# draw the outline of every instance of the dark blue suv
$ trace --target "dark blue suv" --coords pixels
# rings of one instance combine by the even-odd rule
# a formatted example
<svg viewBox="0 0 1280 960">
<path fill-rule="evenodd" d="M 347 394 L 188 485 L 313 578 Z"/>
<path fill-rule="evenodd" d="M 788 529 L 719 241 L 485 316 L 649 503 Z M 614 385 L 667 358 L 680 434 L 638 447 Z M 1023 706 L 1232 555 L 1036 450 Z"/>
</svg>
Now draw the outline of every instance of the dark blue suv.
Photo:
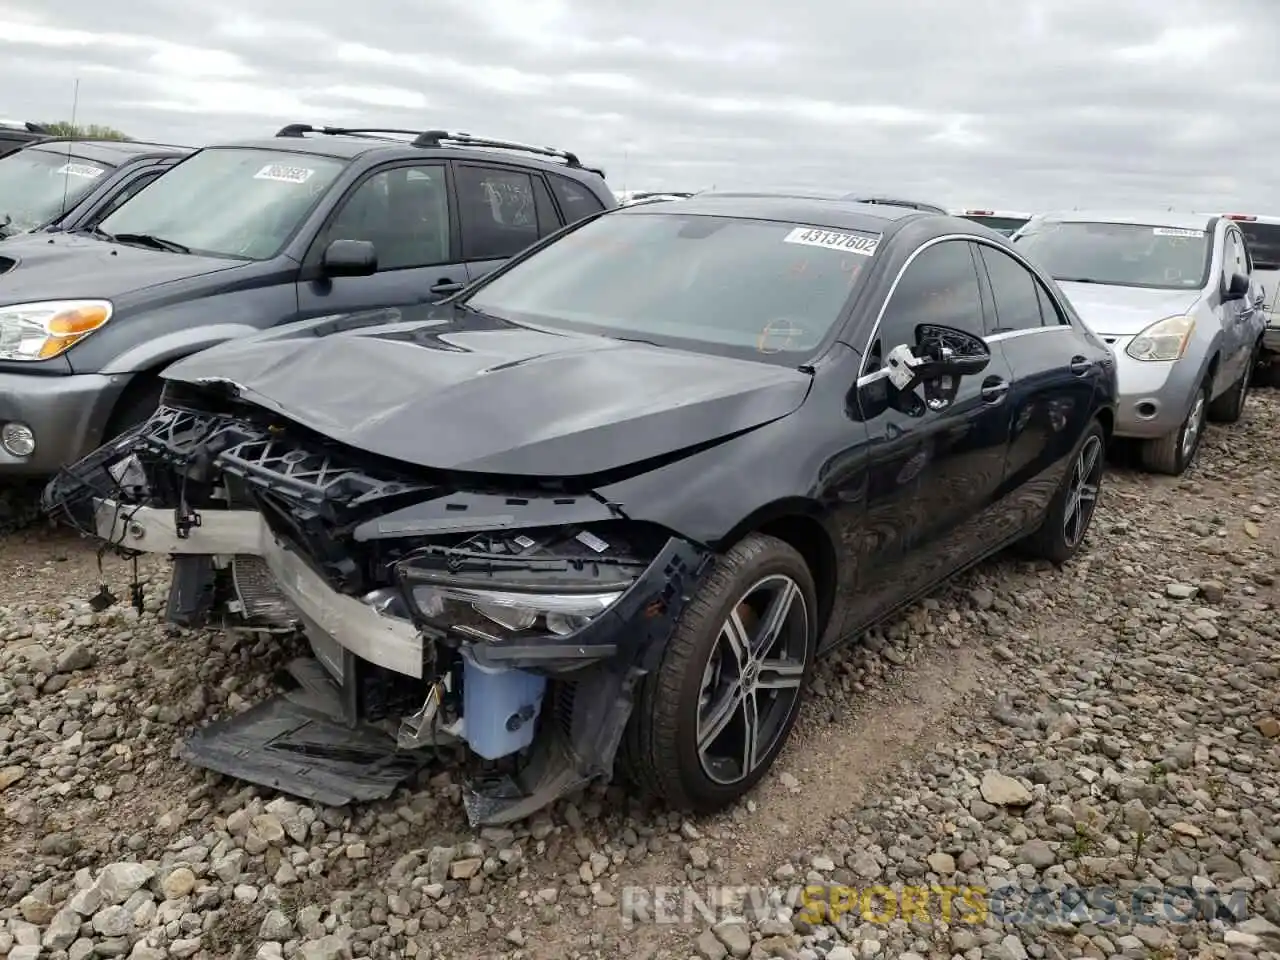
<svg viewBox="0 0 1280 960">
<path fill-rule="evenodd" d="M 227 340 L 297 320 L 370 308 L 407 306 L 446 298 L 534 242 L 587 215 L 618 205 L 600 170 L 588 168 L 571 152 L 455 133 L 332 128 L 294 124 L 270 138 L 199 149 L 134 195 L 89 231 L 14 237 L 0 245 L 0 478 L 47 476 L 148 416 L 159 400 L 159 371 L 175 360 Z"/>
</svg>

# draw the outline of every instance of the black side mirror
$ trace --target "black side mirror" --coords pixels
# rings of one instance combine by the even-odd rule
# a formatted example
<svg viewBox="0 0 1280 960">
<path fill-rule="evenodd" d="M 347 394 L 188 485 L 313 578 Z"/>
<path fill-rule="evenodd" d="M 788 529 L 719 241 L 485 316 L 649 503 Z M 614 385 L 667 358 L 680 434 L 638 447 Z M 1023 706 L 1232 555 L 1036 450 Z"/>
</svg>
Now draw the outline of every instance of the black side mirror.
<svg viewBox="0 0 1280 960">
<path fill-rule="evenodd" d="M 378 261 L 376 249 L 371 242 L 360 240 L 336 239 L 331 242 L 324 252 L 321 262 L 321 270 L 326 277 L 357 277 L 373 275 L 377 271 Z"/>
<path fill-rule="evenodd" d="M 899 390 L 909 390 L 920 384 L 947 378 L 960 378 L 980 373 L 990 363 L 990 352 L 986 343 L 980 338 L 959 329 L 932 324 L 923 324 L 916 327 L 916 343 L 912 345 L 901 345 L 893 349 L 886 359 L 890 379 Z"/>
<path fill-rule="evenodd" d="M 1246 275 L 1238 273 L 1233 273 L 1225 287 L 1222 298 L 1224 302 L 1236 301 L 1244 298 L 1250 290 L 1250 278 Z"/>
<path fill-rule="evenodd" d="M 882 370 L 861 379 L 855 391 L 858 399 L 855 419 L 871 419 L 891 407 L 912 416 L 922 416 L 929 410 L 943 410 L 955 400 L 961 378 L 979 373 L 990 364 L 990 350 L 983 339 L 958 329 L 934 324 L 917 325 L 915 345 L 898 345 L 884 358 Z M 852 416 L 855 405 L 847 401 L 845 406 Z M 923 398 L 916 392 L 923 386 Z"/>
</svg>

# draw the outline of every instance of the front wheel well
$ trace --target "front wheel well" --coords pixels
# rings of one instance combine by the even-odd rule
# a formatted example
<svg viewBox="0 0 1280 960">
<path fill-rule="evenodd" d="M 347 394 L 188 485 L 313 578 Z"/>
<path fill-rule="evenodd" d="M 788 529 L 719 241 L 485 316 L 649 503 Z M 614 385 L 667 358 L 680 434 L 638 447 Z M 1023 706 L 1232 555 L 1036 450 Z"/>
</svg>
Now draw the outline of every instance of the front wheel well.
<svg viewBox="0 0 1280 960">
<path fill-rule="evenodd" d="M 147 369 L 134 373 L 127 384 L 114 403 L 104 431 L 103 441 L 112 439 L 129 427 L 133 425 L 140 413 L 153 401 L 158 402 L 159 396 L 163 383 L 159 375 L 170 363 L 164 362 Z"/>
<path fill-rule="evenodd" d="M 1096 418 L 1104 430 L 1104 436 L 1105 442 L 1110 443 L 1113 436 L 1114 426 L 1114 412 L 1109 408 L 1104 407 L 1098 410 Z"/>
<path fill-rule="evenodd" d="M 1211 384 L 1215 382 L 1220 362 L 1220 354 L 1216 351 L 1211 358 L 1206 369 L 1206 381 Z"/>
<path fill-rule="evenodd" d="M 788 544 L 801 555 L 813 576 L 818 601 L 817 622 L 817 635 L 820 639 L 825 631 L 833 609 L 837 588 L 838 566 L 836 549 L 828 532 L 820 521 L 809 515 L 790 512 L 747 524 L 734 536 L 720 545 L 718 552 L 723 553 L 735 543 L 752 532 L 773 537 Z"/>
</svg>

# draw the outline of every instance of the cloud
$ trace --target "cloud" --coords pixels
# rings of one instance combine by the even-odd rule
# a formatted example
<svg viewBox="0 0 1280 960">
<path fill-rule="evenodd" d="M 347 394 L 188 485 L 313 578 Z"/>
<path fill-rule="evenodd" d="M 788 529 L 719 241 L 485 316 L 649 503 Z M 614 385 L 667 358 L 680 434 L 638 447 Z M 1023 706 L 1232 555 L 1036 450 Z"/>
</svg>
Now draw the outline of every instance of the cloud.
<svg viewBox="0 0 1280 960">
<path fill-rule="evenodd" d="M 198 143 L 268 134 L 288 121 L 456 130 L 564 147 L 609 170 L 615 189 L 784 188 L 891 192 L 949 204 L 1018 208 L 1157 204 L 1201 208 L 1265 209 L 1280 186 L 1274 163 L 1280 144 L 1266 121 L 1280 106 L 1280 67 L 1267 55 L 1280 41 L 1272 0 L 904 0 L 814 0 L 782 6 L 763 0 L 655 0 L 643 5 L 562 0 L 367 0 L 356 10 L 332 0 L 277 0 L 265 15 L 246 0 L 194 5 L 142 0 L 115 7 L 71 0 L 53 6 L 28 0 L 0 0 L 0 83 L 24 95 L 3 105 L 5 114 L 39 119 L 69 118 L 73 78 L 80 78 L 79 120 L 116 126 L 140 138 Z"/>
</svg>

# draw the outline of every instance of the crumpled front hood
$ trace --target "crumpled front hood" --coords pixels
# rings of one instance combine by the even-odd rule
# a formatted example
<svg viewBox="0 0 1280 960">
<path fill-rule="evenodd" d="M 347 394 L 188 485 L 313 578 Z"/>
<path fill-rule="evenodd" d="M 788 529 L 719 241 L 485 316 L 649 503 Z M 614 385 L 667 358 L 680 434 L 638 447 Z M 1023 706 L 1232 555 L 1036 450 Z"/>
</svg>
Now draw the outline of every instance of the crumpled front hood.
<svg viewBox="0 0 1280 960">
<path fill-rule="evenodd" d="M 36 233 L 16 236 L 0 242 L 0 257 L 15 264 L 0 276 L 0 305 L 44 300 L 82 298 L 110 298 L 172 281 L 186 279 L 242 265 L 242 261 L 186 255 L 147 249 L 71 234 Z"/>
<path fill-rule="evenodd" d="M 180 361 L 165 371 L 166 378 L 191 383 L 230 382 L 242 397 L 353 448 L 427 468 L 531 477 L 572 477 L 598 474 L 714 441 L 788 415 L 802 404 L 812 381 L 807 373 L 765 363 L 716 357 L 578 333 L 540 330 L 477 316 L 432 322 L 389 323 L 317 337 L 314 322 L 296 325 L 296 334 L 276 333 L 230 342 Z M 392 319 L 403 315 L 394 309 L 372 315 Z"/>
<path fill-rule="evenodd" d="M 1057 281 L 1060 287 L 1084 322 L 1096 333 L 1102 335 L 1125 336 L 1136 335 L 1148 326 L 1164 318 L 1185 313 L 1191 310 L 1201 296 L 1201 290 L 1164 290 L 1064 281 Z"/>
</svg>

